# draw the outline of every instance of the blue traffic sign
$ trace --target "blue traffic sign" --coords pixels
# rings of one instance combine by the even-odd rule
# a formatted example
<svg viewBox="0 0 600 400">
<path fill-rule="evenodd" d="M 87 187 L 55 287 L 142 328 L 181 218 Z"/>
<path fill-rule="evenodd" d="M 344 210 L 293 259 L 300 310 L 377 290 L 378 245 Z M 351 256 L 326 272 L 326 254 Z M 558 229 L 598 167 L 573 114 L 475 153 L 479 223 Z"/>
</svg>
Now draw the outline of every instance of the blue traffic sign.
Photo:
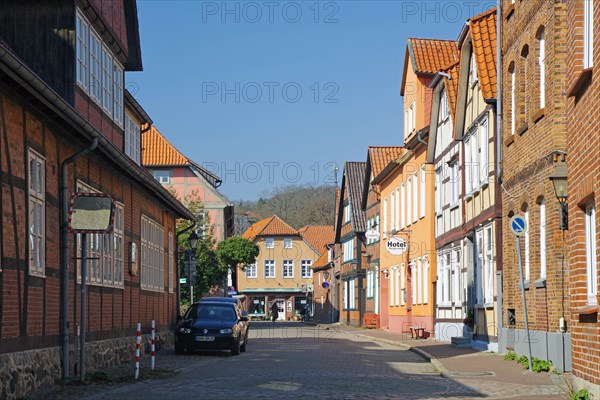
<svg viewBox="0 0 600 400">
<path fill-rule="evenodd" d="M 517 236 L 522 236 L 527 232 L 528 226 L 527 228 L 527 223 L 525 219 L 522 215 L 515 215 L 510 219 L 509 224 L 509 226 L 512 233 Z"/>
</svg>

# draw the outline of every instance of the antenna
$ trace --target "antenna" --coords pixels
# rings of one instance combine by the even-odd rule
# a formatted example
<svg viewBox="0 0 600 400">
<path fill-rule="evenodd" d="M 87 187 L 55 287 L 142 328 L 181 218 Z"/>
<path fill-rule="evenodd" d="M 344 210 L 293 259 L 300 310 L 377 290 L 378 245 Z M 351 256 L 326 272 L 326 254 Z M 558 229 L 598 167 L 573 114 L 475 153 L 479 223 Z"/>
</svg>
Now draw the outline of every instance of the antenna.
<svg viewBox="0 0 600 400">
<path fill-rule="evenodd" d="M 333 170 L 334 172 L 334 181 L 336 188 L 338 185 L 338 176 L 339 166 L 338 168 L 337 164 L 334 164 Z"/>
</svg>

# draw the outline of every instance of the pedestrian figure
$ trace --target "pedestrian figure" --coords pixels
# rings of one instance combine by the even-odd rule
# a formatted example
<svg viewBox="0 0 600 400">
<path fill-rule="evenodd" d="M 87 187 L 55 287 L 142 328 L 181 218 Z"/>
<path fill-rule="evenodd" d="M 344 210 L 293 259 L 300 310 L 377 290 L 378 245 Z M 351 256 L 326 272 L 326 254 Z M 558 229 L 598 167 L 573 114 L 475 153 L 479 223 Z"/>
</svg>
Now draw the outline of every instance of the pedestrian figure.
<svg viewBox="0 0 600 400">
<path fill-rule="evenodd" d="M 279 313 L 279 309 L 276 301 L 274 301 L 271 307 L 272 317 L 272 321 L 274 322 L 278 319 Z"/>
<path fill-rule="evenodd" d="M 300 311 L 301 319 L 303 323 L 306 319 L 306 315 L 307 311 L 306 309 L 306 305 L 304 305 Z"/>
</svg>

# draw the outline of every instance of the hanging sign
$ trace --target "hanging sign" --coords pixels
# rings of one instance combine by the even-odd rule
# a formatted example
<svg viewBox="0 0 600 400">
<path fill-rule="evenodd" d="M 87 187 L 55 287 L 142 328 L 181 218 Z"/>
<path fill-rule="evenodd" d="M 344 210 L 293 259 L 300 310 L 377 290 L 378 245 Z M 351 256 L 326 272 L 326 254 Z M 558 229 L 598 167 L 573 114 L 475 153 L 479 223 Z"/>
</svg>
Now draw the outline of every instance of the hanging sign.
<svg viewBox="0 0 600 400">
<path fill-rule="evenodd" d="M 403 254 L 406 250 L 407 248 L 407 244 L 405 240 L 401 238 L 391 238 L 387 240 L 386 245 L 387 252 L 393 255 L 399 255 Z"/>
</svg>

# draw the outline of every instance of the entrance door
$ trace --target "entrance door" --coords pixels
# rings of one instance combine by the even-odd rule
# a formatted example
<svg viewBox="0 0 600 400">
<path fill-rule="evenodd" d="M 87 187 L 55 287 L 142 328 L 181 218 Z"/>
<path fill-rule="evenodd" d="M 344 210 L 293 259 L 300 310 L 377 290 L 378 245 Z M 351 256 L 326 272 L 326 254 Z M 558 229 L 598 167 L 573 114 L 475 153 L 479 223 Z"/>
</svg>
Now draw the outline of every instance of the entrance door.
<svg viewBox="0 0 600 400">
<path fill-rule="evenodd" d="M 285 310 L 285 300 L 283 299 L 276 299 L 276 301 L 278 308 L 279 312 L 278 316 L 278 320 L 286 321 L 285 320 L 285 315 L 286 317 Z"/>
</svg>

